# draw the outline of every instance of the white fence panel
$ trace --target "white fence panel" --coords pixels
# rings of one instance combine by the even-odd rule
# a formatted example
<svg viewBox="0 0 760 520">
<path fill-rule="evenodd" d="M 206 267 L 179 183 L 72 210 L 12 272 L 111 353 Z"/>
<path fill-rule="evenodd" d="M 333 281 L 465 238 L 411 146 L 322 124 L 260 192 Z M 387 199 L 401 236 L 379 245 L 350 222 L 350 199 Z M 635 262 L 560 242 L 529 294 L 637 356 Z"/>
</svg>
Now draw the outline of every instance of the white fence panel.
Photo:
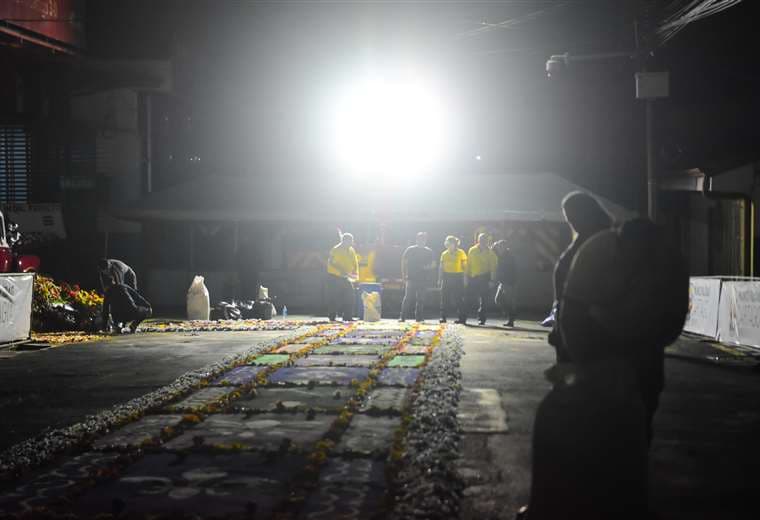
<svg viewBox="0 0 760 520">
<path fill-rule="evenodd" d="M 723 281 L 720 300 L 717 340 L 721 342 L 737 344 L 760 348 L 760 281 Z"/>
<path fill-rule="evenodd" d="M 684 328 L 686 331 L 715 338 L 718 330 L 719 312 L 721 288 L 721 279 L 717 278 L 709 278 L 691 277 L 689 289 L 689 313 Z"/>
<path fill-rule="evenodd" d="M 34 282 L 34 274 L 0 274 L 0 343 L 5 343 L 28 339 L 31 331 L 31 311 Z"/>
</svg>

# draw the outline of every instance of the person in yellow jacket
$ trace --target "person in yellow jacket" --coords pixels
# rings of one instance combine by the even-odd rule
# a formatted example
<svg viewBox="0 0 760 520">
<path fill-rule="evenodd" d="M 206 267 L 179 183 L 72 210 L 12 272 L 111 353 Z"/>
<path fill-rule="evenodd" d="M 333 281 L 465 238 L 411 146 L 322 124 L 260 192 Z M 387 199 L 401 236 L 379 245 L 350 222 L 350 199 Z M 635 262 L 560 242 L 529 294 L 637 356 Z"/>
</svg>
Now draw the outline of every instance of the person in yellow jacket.
<svg viewBox="0 0 760 520">
<path fill-rule="evenodd" d="M 376 252 L 372 244 L 361 246 L 357 252 L 358 264 L 358 281 L 361 283 L 375 283 L 377 279 L 374 269 L 376 257 Z"/>
<path fill-rule="evenodd" d="M 465 289 L 464 282 L 465 273 L 467 266 L 467 255 L 459 246 L 460 242 L 457 237 L 451 235 L 446 237 L 444 244 L 446 248 L 440 256 L 439 269 L 439 285 L 441 289 L 441 299 L 440 310 L 441 314 L 440 323 L 447 323 L 447 314 L 453 304 L 458 318 L 457 323 L 464 323 L 466 316 L 464 293 Z"/>
<path fill-rule="evenodd" d="M 342 315 L 344 321 L 353 321 L 353 288 L 352 283 L 358 278 L 358 262 L 356 253 L 353 247 L 353 235 L 344 232 L 341 236 L 341 242 L 331 249 L 327 263 L 327 274 L 326 293 L 328 317 L 331 321 L 335 321 L 338 313 Z"/>
<path fill-rule="evenodd" d="M 477 302 L 479 323 L 484 326 L 487 318 L 486 313 L 497 265 L 497 256 L 489 246 L 489 236 L 485 233 L 480 233 L 477 240 L 477 244 L 470 248 L 467 255 L 466 283 L 467 287 L 467 306 L 470 310 Z M 466 315 L 464 320 L 466 324 Z"/>
</svg>

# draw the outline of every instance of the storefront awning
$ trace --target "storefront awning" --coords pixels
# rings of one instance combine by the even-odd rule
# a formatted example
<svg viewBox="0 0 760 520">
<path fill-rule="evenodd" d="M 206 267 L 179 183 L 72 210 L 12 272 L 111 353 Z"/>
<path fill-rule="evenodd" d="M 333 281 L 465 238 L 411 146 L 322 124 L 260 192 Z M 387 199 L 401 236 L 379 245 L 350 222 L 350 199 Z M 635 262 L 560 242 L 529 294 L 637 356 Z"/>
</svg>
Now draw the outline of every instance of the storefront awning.
<svg viewBox="0 0 760 520">
<path fill-rule="evenodd" d="M 561 200 L 566 194 L 580 188 L 554 173 L 533 173 L 501 175 L 476 175 L 394 184 L 369 185 L 332 181 L 272 179 L 210 178 L 194 181 L 155 192 L 113 213 L 117 217 L 136 220 L 251 221 L 354 221 L 369 220 L 460 221 L 467 220 L 490 221 L 562 221 Z M 616 218 L 624 219 L 636 216 L 633 212 L 599 196 L 601 201 Z"/>
</svg>

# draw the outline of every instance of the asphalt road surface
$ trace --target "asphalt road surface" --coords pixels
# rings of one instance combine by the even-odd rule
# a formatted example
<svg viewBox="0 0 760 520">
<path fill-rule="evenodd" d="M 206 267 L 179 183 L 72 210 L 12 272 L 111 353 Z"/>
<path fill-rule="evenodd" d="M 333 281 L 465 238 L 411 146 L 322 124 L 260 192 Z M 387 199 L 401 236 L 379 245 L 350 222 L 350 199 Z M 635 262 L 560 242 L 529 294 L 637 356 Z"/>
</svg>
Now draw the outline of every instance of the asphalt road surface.
<svg viewBox="0 0 760 520">
<path fill-rule="evenodd" d="M 759 492 L 760 452 L 756 447 L 760 434 L 760 372 L 749 367 L 700 362 L 683 357 L 666 358 L 666 386 L 654 424 L 655 433 L 650 455 L 650 507 L 663 519 L 732 519 L 760 517 Z M 163 386 L 188 370 L 196 369 L 232 353 L 244 351 L 254 343 L 277 337 L 281 332 L 212 332 L 196 334 L 148 334 L 14 355 L 0 359 L 0 413 L 3 418 L 0 446 L 4 448 L 49 428 L 69 425 L 85 416 Z M 457 469 L 465 485 L 460 517 L 466 519 L 513 518 L 519 507 L 529 502 L 531 438 L 536 408 L 551 387 L 542 374 L 554 361 L 554 352 L 546 342 L 546 330 L 528 322 L 519 322 L 516 329 L 470 326 L 461 329 L 465 350 L 461 363 L 463 389 L 458 418 L 464 433 Z M 361 503 L 362 514 L 382 505 L 371 500 L 382 494 L 375 481 L 383 476 L 383 458 L 362 454 L 363 446 L 389 436 L 382 432 L 399 427 L 396 415 L 380 415 L 357 420 L 338 454 L 348 453 L 352 466 L 327 467 L 331 478 L 325 486 L 344 501 Z M 305 462 L 297 457 L 281 459 L 276 472 L 269 463 L 248 455 L 215 457 L 213 466 L 231 474 L 266 466 L 272 480 L 291 478 Z M 140 475 L 156 473 L 168 483 L 177 464 L 167 453 L 145 457 L 136 467 Z M 232 422 L 213 417 L 198 427 L 209 440 L 229 434 L 246 438 Z M 309 440 L 311 433 L 328 429 L 328 421 L 319 416 L 305 430 L 295 421 L 286 426 L 297 432 L 292 438 Z M 190 458 L 181 479 L 184 483 L 201 465 L 211 472 L 197 478 L 207 483 L 220 476 L 208 469 L 209 461 Z M 309 398 L 323 408 L 346 396 L 334 396 L 334 390 L 319 390 Z M 333 488 L 345 472 L 366 477 L 359 486 Z M 190 489 L 173 487 L 167 493 L 185 499 L 212 484 Z M 191 447 L 196 437 L 185 435 L 173 440 L 177 449 Z M 306 368 L 314 373 L 330 351 L 309 353 L 316 366 Z M 306 510 L 320 511 L 324 497 L 319 495 L 314 503 L 307 502 Z M 278 407 L 282 397 L 259 395 L 259 407 L 269 399 Z M 123 483 L 108 493 L 138 493 Z M 242 497 L 228 501 L 237 507 L 252 507 Z M 367 354 L 356 350 L 354 359 L 358 366 Z M 393 393 L 388 390 L 381 397 L 393 406 Z M 94 495 L 91 500 L 85 496 L 84 503 L 99 507 Z M 259 512 L 274 505 L 258 503 Z M 341 375 L 339 369 L 325 376 Z"/>
<path fill-rule="evenodd" d="M 760 487 L 760 452 L 757 448 L 760 432 L 760 372 L 750 367 L 725 366 L 683 358 L 666 357 L 666 385 L 654 423 L 654 437 L 650 454 L 650 508 L 664 519 L 760 519 L 760 503 L 757 498 Z M 545 331 L 528 323 L 521 323 L 525 330 L 516 333 L 469 326 L 464 333 L 466 354 L 462 362 L 464 388 L 483 388 L 496 390 L 507 418 L 508 433 L 473 433 L 465 435 L 462 469 L 470 484 L 465 493 L 463 518 L 511 518 L 529 500 L 531 431 L 536 408 L 550 387 L 542 372 L 554 361 L 554 352 L 545 341 Z M 695 340 L 681 338 L 684 343 Z"/>
<path fill-rule="evenodd" d="M 171 382 L 187 371 L 197 369 L 231 354 L 243 351 L 255 344 L 284 334 L 277 331 L 257 331 L 252 332 L 161 333 L 115 336 L 106 341 L 62 346 L 38 351 L 7 353 L 0 360 L 0 415 L 3 419 L 0 435 L 0 451 L 37 434 L 48 428 L 58 428 L 80 421 L 88 415 L 145 394 Z"/>
</svg>

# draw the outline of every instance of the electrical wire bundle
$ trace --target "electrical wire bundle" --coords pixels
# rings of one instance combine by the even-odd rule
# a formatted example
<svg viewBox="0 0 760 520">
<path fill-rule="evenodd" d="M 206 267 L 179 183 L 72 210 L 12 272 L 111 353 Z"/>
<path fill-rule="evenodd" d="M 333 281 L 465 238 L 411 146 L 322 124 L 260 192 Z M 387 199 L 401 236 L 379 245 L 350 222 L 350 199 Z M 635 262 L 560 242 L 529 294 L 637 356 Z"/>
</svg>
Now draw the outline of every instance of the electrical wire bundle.
<svg viewBox="0 0 760 520">
<path fill-rule="evenodd" d="M 668 41 L 689 24 L 694 22 L 719 13 L 729 8 L 739 4 L 742 0 L 679 0 L 671 2 L 664 11 L 671 13 L 666 16 L 656 30 L 660 46 Z"/>
</svg>

